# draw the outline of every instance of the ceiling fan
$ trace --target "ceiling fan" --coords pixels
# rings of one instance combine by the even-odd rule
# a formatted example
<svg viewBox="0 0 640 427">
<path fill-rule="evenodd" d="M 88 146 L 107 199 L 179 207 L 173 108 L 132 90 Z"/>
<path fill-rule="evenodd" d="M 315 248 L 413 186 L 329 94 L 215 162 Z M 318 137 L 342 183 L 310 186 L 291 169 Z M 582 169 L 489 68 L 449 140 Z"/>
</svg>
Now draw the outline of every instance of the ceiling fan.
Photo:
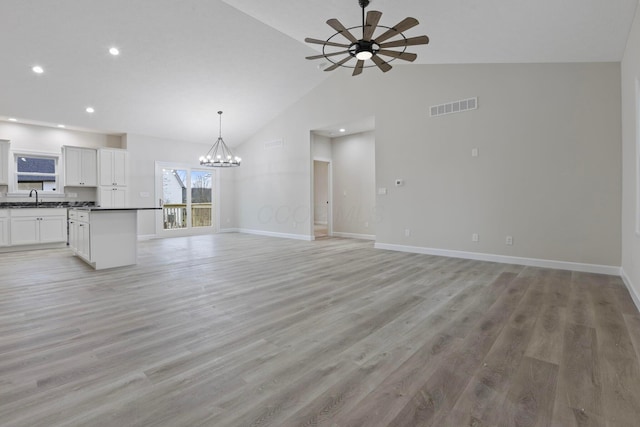
<svg viewBox="0 0 640 427">
<path fill-rule="evenodd" d="M 362 10 L 362 36 L 359 40 L 349 31 L 361 27 L 357 26 L 347 28 L 334 18 L 328 20 L 327 24 L 337 32 L 326 40 L 306 38 L 304 42 L 322 45 L 322 54 L 306 57 L 311 60 L 325 58 L 333 64 L 323 71 L 332 71 L 340 67 L 353 68 L 353 76 L 361 74 L 364 68 L 376 66 L 385 73 L 393 67 L 389 63 L 396 59 L 412 62 L 417 58 L 417 54 L 405 52 L 408 46 L 428 44 L 430 40 L 426 35 L 408 38 L 402 33 L 419 24 L 416 18 L 408 17 L 392 27 L 377 25 L 383 13 L 376 11 L 367 11 L 365 20 L 365 9 L 369 4 L 370 0 L 357 0 Z M 333 40 L 338 34 L 345 38 L 351 43 L 346 43 Z M 374 38 L 377 27 L 386 30 Z M 355 66 L 345 65 L 354 58 L 357 60 Z M 365 66 L 365 60 L 370 60 L 375 64 Z M 400 35 L 401 38 L 391 41 L 386 41 Z M 338 56 L 345 55 L 342 59 L 334 60 Z M 401 50 L 390 50 L 390 48 L 401 48 Z M 391 58 L 387 60 L 380 57 L 385 56 Z"/>
</svg>

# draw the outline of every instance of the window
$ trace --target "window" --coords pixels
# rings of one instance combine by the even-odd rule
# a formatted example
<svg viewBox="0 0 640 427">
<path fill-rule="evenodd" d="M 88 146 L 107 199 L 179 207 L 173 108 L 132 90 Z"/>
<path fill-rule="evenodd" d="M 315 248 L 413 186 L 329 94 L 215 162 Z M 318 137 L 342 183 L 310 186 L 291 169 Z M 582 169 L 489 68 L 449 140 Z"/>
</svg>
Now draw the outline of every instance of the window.
<svg viewBox="0 0 640 427">
<path fill-rule="evenodd" d="M 14 153 L 14 173 L 13 186 L 15 192 L 27 192 L 33 189 L 47 193 L 53 193 L 58 191 L 58 169 L 59 157 L 55 155 L 46 155 L 22 153 Z"/>
</svg>

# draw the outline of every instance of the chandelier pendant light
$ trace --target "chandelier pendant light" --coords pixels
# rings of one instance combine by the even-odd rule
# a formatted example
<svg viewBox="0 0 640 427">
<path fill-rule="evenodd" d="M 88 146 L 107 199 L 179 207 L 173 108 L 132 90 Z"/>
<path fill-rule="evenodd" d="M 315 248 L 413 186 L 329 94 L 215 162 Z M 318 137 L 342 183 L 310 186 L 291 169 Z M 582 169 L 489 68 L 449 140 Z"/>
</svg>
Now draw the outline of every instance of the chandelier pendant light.
<svg viewBox="0 0 640 427">
<path fill-rule="evenodd" d="M 199 157 L 200 165 L 208 167 L 236 167 L 241 165 L 241 158 L 234 155 L 232 151 L 225 143 L 221 135 L 221 121 L 222 111 L 218 111 L 219 119 L 219 137 L 207 153 L 206 155 Z"/>
<path fill-rule="evenodd" d="M 412 62 L 417 58 L 417 54 L 405 52 L 408 46 L 428 44 L 430 40 L 426 35 L 408 38 L 402 33 L 419 24 L 418 19 L 407 17 L 393 27 L 388 27 L 378 24 L 382 15 L 380 11 L 367 11 L 365 20 L 365 9 L 369 4 L 370 0 L 358 0 L 359 4 L 362 9 L 362 38 L 358 39 L 349 31 L 360 27 L 356 26 L 347 28 L 336 19 L 329 19 L 326 23 L 337 32 L 326 40 L 306 38 L 304 42 L 322 45 L 322 54 L 306 57 L 308 60 L 325 59 L 333 64 L 323 71 L 332 71 L 340 67 L 353 68 L 353 76 L 361 74 L 363 69 L 376 66 L 383 72 L 389 71 L 392 67 L 389 63 L 396 59 Z M 374 37 L 377 28 L 387 29 L 383 32 Z M 348 63 L 354 57 L 357 61 L 354 67 Z M 338 34 L 350 43 L 343 42 L 342 38 L 334 39 Z M 373 64 L 365 65 L 366 60 L 370 60 Z M 399 35 L 400 39 L 387 41 Z M 341 55 L 345 55 L 340 59 L 333 59 Z M 392 48 L 398 48 L 401 50 L 389 50 Z"/>
</svg>

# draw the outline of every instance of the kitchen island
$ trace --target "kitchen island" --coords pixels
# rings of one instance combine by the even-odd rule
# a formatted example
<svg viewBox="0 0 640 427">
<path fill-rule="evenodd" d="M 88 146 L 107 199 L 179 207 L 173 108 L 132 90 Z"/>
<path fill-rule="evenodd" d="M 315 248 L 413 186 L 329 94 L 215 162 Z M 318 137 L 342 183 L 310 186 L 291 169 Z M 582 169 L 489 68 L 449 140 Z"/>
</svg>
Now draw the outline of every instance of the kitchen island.
<svg viewBox="0 0 640 427">
<path fill-rule="evenodd" d="M 161 208 L 116 208 L 82 207 L 69 209 L 69 245 L 74 254 L 97 270 L 137 264 L 137 210 L 155 210 Z"/>
</svg>

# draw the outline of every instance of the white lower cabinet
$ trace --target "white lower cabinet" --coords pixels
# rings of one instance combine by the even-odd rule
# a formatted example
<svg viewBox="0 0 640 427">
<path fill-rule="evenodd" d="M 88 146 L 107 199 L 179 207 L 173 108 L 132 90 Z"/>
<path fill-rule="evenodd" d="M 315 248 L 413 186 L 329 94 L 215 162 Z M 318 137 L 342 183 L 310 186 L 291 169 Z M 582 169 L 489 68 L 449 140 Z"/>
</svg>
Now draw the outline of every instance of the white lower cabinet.
<svg viewBox="0 0 640 427">
<path fill-rule="evenodd" d="M 136 264 L 137 258 L 137 210 L 97 209 L 92 210 L 72 209 L 69 212 L 69 244 L 72 250 L 77 256 L 97 270 L 102 269 Z"/>
<path fill-rule="evenodd" d="M 9 218 L 10 232 L 10 245 L 24 245 L 65 242 L 67 239 L 67 213 L 66 209 L 51 208 L 28 208 L 24 209 L 13 209 Z"/>
<path fill-rule="evenodd" d="M 83 258 L 88 261 L 91 261 L 91 252 L 90 231 L 89 212 L 80 212 L 73 210 L 69 210 L 69 245 L 75 254 Z"/>
<path fill-rule="evenodd" d="M 8 210 L 0 210 L 0 247 L 8 246 L 10 244 L 9 233 L 9 214 Z"/>
</svg>

